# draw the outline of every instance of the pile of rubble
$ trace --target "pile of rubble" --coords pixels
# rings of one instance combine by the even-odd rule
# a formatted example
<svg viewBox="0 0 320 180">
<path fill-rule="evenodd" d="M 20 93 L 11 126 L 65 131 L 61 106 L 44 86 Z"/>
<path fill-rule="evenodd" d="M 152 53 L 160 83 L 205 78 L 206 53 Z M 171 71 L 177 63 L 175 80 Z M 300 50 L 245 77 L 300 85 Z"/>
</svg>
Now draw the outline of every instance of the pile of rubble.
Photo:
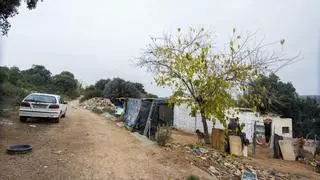
<svg viewBox="0 0 320 180">
<path fill-rule="evenodd" d="M 95 98 L 90 99 L 85 101 L 80 104 L 83 108 L 90 110 L 98 109 L 99 110 L 103 111 L 104 109 L 113 110 L 114 112 L 115 108 L 115 107 L 109 99 L 95 97 Z"/>
<path fill-rule="evenodd" d="M 217 177 L 219 179 L 241 179 L 241 177 L 244 172 L 248 173 L 252 173 L 257 175 L 258 179 L 279 179 L 283 180 L 296 179 L 308 179 L 305 177 L 298 175 L 279 172 L 273 169 L 264 169 L 260 167 L 253 166 L 241 158 L 240 157 L 236 157 L 211 149 L 196 147 L 188 146 L 184 146 L 177 144 L 170 144 L 169 146 L 173 149 L 180 150 L 191 161 L 190 163 L 196 166 L 212 175 Z"/>
</svg>

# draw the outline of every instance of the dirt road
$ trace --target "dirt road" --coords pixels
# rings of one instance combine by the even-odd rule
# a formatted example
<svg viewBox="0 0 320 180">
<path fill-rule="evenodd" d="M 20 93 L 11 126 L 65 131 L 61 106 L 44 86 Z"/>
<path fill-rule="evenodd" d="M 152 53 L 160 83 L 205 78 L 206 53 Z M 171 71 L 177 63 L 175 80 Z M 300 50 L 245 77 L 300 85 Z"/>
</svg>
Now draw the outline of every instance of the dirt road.
<svg viewBox="0 0 320 180">
<path fill-rule="evenodd" d="M 181 163 L 165 158 L 165 150 L 156 146 L 146 145 L 142 143 L 134 137 L 126 130 L 118 128 L 115 123 L 84 109 L 78 107 L 76 102 L 71 102 L 68 106 L 68 112 L 67 117 L 61 120 L 59 124 L 50 123 L 37 120 L 37 121 L 25 123 L 20 123 L 16 117 L 10 119 L 13 124 L 0 127 L 0 160 L 0 180 L 29 179 L 35 180 L 40 179 L 151 179 L 183 179 L 192 174 L 199 176 L 202 179 L 216 179 L 193 165 Z M 33 146 L 33 152 L 25 155 L 8 155 L 4 152 L 8 146 L 13 144 L 29 144 Z M 37 127 L 30 127 L 31 123 Z"/>
</svg>

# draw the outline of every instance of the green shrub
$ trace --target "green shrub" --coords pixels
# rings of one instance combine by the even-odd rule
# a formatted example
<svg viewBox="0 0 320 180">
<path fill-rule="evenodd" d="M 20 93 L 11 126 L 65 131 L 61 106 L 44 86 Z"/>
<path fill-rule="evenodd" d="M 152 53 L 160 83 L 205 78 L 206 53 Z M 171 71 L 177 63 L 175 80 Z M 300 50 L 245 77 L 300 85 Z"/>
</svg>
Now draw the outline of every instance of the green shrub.
<svg viewBox="0 0 320 180">
<path fill-rule="evenodd" d="M 8 82 L 6 82 L 0 85 L 1 92 L 3 93 L 3 97 L 4 101 L 7 105 L 8 106 L 16 106 L 20 104 L 23 98 L 27 96 L 29 92 L 26 90 L 22 88 L 17 87 Z"/>
<path fill-rule="evenodd" d="M 194 175 L 191 175 L 187 177 L 187 180 L 199 180 L 199 178 L 198 177 Z"/>
<path fill-rule="evenodd" d="M 101 92 L 97 90 L 93 89 L 89 88 L 91 89 L 87 88 L 89 89 L 86 89 L 83 96 L 80 100 L 80 102 L 82 102 L 89 99 L 96 97 L 100 97 L 101 96 Z"/>
<path fill-rule="evenodd" d="M 160 146 L 164 146 L 168 143 L 171 138 L 172 133 L 172 129 L 171 126 L 167 125 L 163 125 L 165 126 L 158 126 L 156 134 L 155 133 L 155 138 L 157 142 Z"/>
</svg>

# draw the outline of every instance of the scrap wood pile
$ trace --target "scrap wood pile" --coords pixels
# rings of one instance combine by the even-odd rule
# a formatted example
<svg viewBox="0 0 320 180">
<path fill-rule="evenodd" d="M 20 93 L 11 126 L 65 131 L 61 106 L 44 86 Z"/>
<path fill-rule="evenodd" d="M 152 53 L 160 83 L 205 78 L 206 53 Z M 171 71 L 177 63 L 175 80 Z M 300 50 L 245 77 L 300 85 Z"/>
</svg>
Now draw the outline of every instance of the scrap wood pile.
<svg viewBox="0 0 320 180">
<path fill-rule="evenodd" d="M 259 179 L 279 179 L 283 180 L 296 179 L 308 179 L 308 178 L 300 175 L 278 172 L 273 169 L 263 169 L 262 167 L 258 167 L 251 165 L 247 162 L 245 162 L 242 158 L 231 156 L 227 154 L 211 149 L 204 148 L 192 146 L 184 146 L 177 143 L 171 143 L 169 148 L 177 150 L 187 158 L 190 163 L 196 166 L 212 175 L 216 176 L 220 179 L 240 179 L 244 172 L 251 172 L 256 174 Z"/>
<path fill-rule="evenodd" d="M 99 110 L 109 109 L 114 111 L 115 109 L 115 107 L 109 99 L 95 97 L 95 98 L 90 99 L 85 101 L 80 104 L 83 108 L 90 110 L 98 109 Z"/>
</svg>

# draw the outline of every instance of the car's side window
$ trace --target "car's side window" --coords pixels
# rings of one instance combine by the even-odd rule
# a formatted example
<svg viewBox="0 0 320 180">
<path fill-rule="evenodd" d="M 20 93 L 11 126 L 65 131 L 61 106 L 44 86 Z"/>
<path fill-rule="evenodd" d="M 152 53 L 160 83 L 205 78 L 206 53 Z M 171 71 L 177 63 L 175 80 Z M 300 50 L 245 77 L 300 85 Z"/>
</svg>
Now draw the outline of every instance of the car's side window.
<svg viewBox="0 0 320 180">
<path fill-rule="evenodd" d="M 63 104 L 64 103 L 62 98 L 59 98 L 59 104 Z"/>
</svg>

